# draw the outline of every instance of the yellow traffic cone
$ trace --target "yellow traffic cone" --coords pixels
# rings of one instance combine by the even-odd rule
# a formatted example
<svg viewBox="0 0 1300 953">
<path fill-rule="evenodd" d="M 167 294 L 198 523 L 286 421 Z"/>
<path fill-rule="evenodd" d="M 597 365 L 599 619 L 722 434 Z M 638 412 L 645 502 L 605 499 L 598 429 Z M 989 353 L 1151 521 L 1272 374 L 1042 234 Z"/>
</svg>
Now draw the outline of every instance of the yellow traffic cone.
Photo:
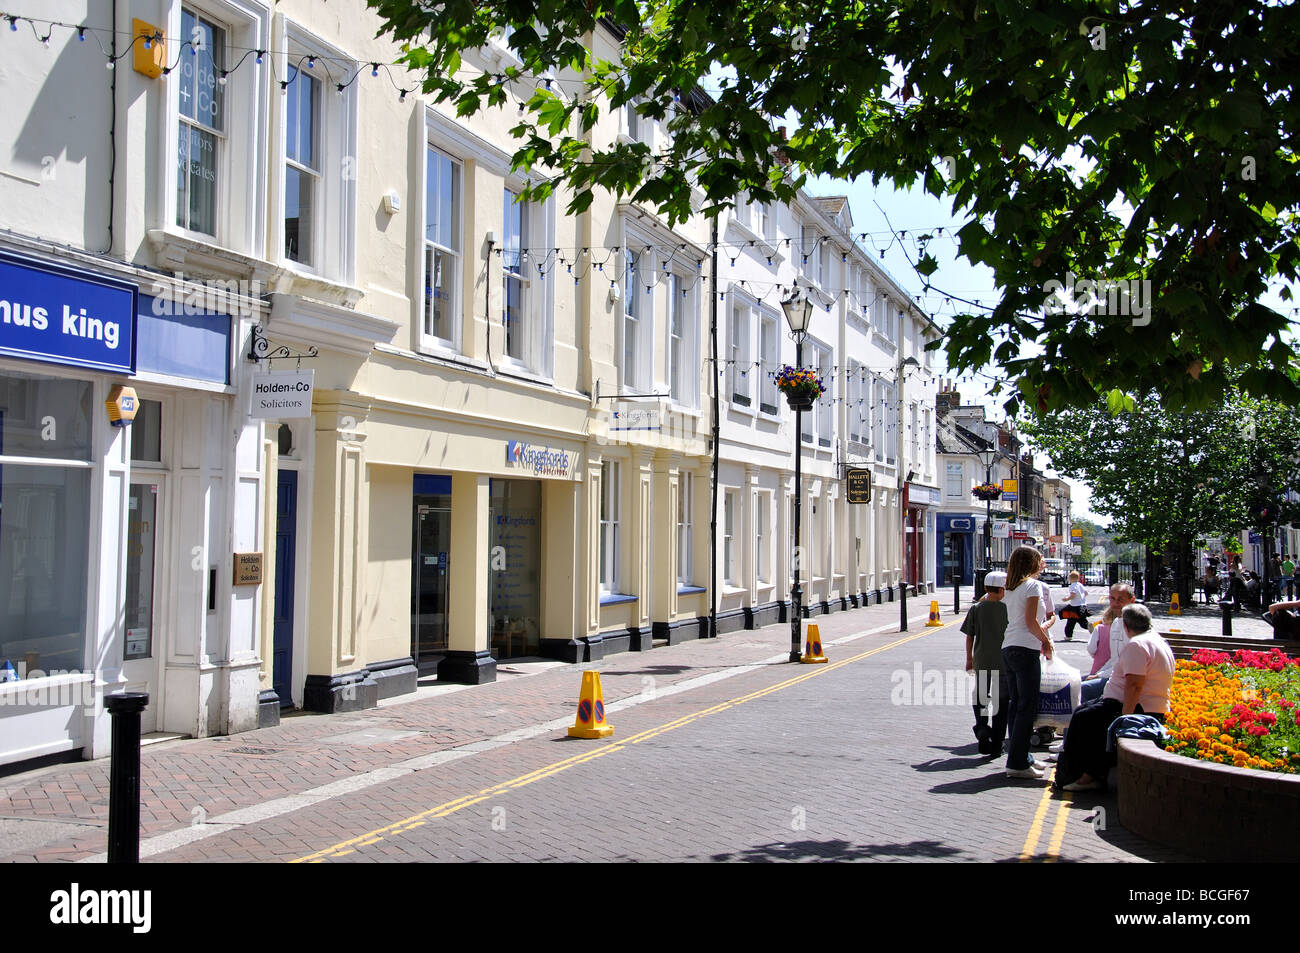
<svg viewBox="0 0 1300 953">
<path fill-rule="evenodd" d="M 823 653 L 822 644 L 817 624 L 809 622 L 806 629 L 805 652 L 800 661 L 807 664 L 827 663 L 828 659 Z"/>
<path fill-rule="evenodd" d="M 937 601 L 931 601 L 931 605 L 929 615 L 929 619 L 926 624 L 926 627 L 937 627 L 945 625 L 940 619 L 939 610 Z"/>
<path fill-rule="evenodd" d="M 1181 609 L 1179 595 L 1177 592 L 1172 592 L 1170 607 L 1168 614 L 1171 615 L 1179 615 L 1183 614 Z"/>
<path fill-rule="evenodd" d="M 575 724 L 568 729 L 568 736 L 588 739 L 603 738 L 612 735 L 614 730 L 605 720 L 605 709 L 599 672 L 585 671 L 583 675 Z"/>
</svg>

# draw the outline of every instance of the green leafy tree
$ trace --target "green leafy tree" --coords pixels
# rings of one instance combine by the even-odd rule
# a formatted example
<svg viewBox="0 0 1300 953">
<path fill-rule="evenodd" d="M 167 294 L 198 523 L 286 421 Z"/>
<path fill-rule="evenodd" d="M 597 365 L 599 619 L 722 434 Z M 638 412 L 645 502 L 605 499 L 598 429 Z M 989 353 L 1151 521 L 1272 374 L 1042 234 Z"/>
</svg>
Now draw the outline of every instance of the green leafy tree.
<svg viewBox="0 0 1300 953">
<path fill-rule="evenodd" d="M 1251 398 L 1232 388 L 1224 402 L 1206 410 L 1172 412 L 1163 408 L 1155 395 L 1113 415 L 1105 401 L 1090 408 L 1047 414 L 1022 422 L 1027 435 L 1061 473 L 1091 486 L 1093 511 L 1110 518 L 1116 540 L 1142 543 L 1155 553 L 1169 555 L 1187 579 L 1195 540 L 1200 536 L 1240 532 L 1245 529 L 1269 531 L 1271 526 L 1300 518 L 1300 508 L 1287 500 L 1288 488 L 1300 486 L 1300 422 L 1292 409 L 1278 403 Z"/>
<path fill-rule="evenodd" d="M 953 318 L 945 344 L 949 365 L 959 372 L 998 363 L 1016 385 L 1007 410 L 1087 406 L 1119 381 L 1133 393 L 1158 392 L 1168 407 L 1207 408 L 1223 398 L 1232 368 L 1246 369 L 1240 385 L 1253 394 L 1300 403 L 1285 317 L 1260 303 L 1272 279 L 1297 277 L 1300 182 L 1294 145 L 1300 129 L 1300 98 L 1291 93 L 1300 68 L 1300 5 L 1290 3 L 1190 4 L 1178 0 L 981 2 L 965 0 L 657 2 L 630 0 L 369 0 L 429 92 L 467 115 L 523 97 L 515 165 L 551 176 L 569 188 L 571 212 L 583 210 L 599 187 L 656 207 L 672 221 L 701 210 L 713 215 L 746 189 L 760 200 L 789 200 L 807 173 L 851 179 L 864 175 L 950 197 L 969 220 L 958 236 L 963 257 L 992 269 L 1002 297 L 991 311 L 974 308 Z M 635 101 L 637 113 L 666 122 L 669 143 L 657 153 L 641 142 L 599 141 L 592 133 L 601 114 Z M 478 74 L 462 58 L 504 25 L 520 65 Z M 592 55 L 591 37 L 603 24 L 622 39 L 621 53 L 609 59 Z M 933 276 L 937 260 L 924 249 L 915 265 L 923 276 Z"/>
</svg>

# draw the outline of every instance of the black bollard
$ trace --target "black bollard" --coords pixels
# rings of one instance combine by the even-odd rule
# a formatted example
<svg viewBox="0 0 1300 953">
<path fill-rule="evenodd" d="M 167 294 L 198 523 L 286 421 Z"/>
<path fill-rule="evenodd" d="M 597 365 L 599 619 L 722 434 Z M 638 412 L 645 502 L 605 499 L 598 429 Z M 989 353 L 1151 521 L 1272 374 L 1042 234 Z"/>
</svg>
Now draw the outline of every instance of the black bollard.
<svg viewBox="0 0 1300 953">
<path fill-rule="evenodd" d="M 953 580 L 953 609 L 954 615 L 958 615 L 960 611 L 960 596 L 959 592 L 960 580 L 960 575 L 954 575 Z"/>
<path fill-rule="evenodd" d="M 1228 637 L 1232 637 L 1232 618 L 1231 616 L 1233 604 L 1231 601 L 1225 601 L 1221 600 L 1219 604 L 1221 609 L 1222 629 L 1222 635 Z"/>
<path fill-rule="evenodd" d="M 1134 595 L 1135 601 L 1144 601 L 1144 580 L 1142 570 L 1135 570 L 1133 576 Z"/>
<path fill-rule="evenodd" d="M 111 732 L 110 795 L 108 841 L 108 863 L 139 863 L 140 740 L 141 714 L 149 702 L 149 694 L 125 692 L 105 695 L 105 705 L 112 719 Z"/>
<path fill-rule="evenodd" d="M 907 615 L 907 584 L 903 582 L 899 584 L 900 612 L 900 631 L 907 631 L 908 624 Z"/>
</svg>

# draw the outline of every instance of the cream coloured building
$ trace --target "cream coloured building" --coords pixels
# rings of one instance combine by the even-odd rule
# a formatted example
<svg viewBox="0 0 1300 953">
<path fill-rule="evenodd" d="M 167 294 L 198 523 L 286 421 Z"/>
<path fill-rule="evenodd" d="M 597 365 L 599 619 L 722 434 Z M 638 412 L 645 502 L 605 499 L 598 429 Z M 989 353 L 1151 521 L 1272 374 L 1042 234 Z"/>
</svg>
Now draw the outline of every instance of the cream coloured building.
<svg viewBox="0 0 1300 953">
<path fill-rule="evenodd" d="M 108 750 L 103 694 L 128 688 L 150 693 L 145 730 L 204 737 L 274 723 L 283 707 L 351 711 L 415 689 L 418 679 L 490 682 L 498 659 L 539 655 L 574 661 L 705 635 L 713 596 L 724 624 L 759 624 L 788 611 L 792 426 L 764 376 L 771 359 L 793 357 L 773 288 L 799 281 L 821 302 L 805 358 L 829 369 L 833 399 L 807 416 L 804 499 L 809 597 L 816 612 L 862 604 L 895 586 L 934 544 L 916 496 L 934 482 L 933 439 L 924 439 L 929 326 L 852 244 L 845 211 L 808 198 L 758 228 L 786 249 L 760 294 L 753 251 L 734 263 L 718 254 L 756 224 L 696 219 L 673 230 L 649 211 L 603 194 L 584 213 L 567 215 L 564 190 L 543 204 L 516 202 L 523 180 L 510 170 L 512 108 L 466 120 L 420 96 L 361 0 L 63 0 L 16 2 L 7 71 L 8 149 L 0 170 L 0 428 L 0 668 L 17 679 L 0 684 L 0 762 Z M 655 141 L 664 131 L 631 108 L 606 115 L 591 135 Z M 711 401 L 722 386 L 718 535 L 711 541 Z M 873 468 L 874 503 L 850 508 L 840 487 L 847 462 Z M 140 413 L 129 427 L 114 426 L 104 405 L 120 385 L 135 388 Z M 508 45 L 496 42 L 466 63 L 492 73 L 512 61 Z M 617 39 L 600 30 L 589 41 L 613 57 Z M 721 353 L 712 360 L 708 327 L 716 309 Z M 817 248 L 811 267 L 784 239 Z M 276 395 L 310 386 L 307 403 Z"/>
</svg>

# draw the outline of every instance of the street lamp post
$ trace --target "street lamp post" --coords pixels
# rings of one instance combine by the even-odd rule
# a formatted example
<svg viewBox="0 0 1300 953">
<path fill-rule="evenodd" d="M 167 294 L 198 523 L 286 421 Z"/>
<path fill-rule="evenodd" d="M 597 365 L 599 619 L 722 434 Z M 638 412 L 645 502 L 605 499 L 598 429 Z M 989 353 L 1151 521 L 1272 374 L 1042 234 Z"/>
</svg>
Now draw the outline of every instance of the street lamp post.
<svg viewBox="0 0 1300 953">
<path fill-rule="evenodd" d="M 984 485 L 991 485 L 991 468 L 996 455 L 996 445 L 990 442 L 988 447 L 977 451 L 976 455 L 985 468 L 985 478 Z M 984 558 L 984 569 L 991 569 L 991 498 L 986 498 L 986 518 L 984 528 L 985 545 Z"/>
<path fill-rule="evenodd" d="M 790 592 L 791 604 L 791 648 L 789 661 L 797 663 L 801 660 L 802 636 L 801 626 L 802 606 L 802 591 L 800 582 L 801 562 L 801 460 L 802 456 L 801 443 L 803 404 L 795 404 L 794 453 L 795 461 L 793 524 L 792 584 Z M 802 345 L 808 329 L 813 303 L 797 288 L 781 304 L 796 344 L 796 370 L 802 369 Z"/>
<path fill-rule="evenodd" d="M 897 432 L 896 437 L 897 451 L 897 490 L 900 513 L 900 584 L 917 581 L 907 579 L 910 570 L 907 549 L 908 508 L 904 506 L 904 497 L 907 480 L 906 476 L 904 426 L 905 396 L 905 375 L 908 370 L 921 367 L 915 357 L 909 356 L 899 361 L 896 371 L 896 378 L 898 390 Z"/>
</svg>

